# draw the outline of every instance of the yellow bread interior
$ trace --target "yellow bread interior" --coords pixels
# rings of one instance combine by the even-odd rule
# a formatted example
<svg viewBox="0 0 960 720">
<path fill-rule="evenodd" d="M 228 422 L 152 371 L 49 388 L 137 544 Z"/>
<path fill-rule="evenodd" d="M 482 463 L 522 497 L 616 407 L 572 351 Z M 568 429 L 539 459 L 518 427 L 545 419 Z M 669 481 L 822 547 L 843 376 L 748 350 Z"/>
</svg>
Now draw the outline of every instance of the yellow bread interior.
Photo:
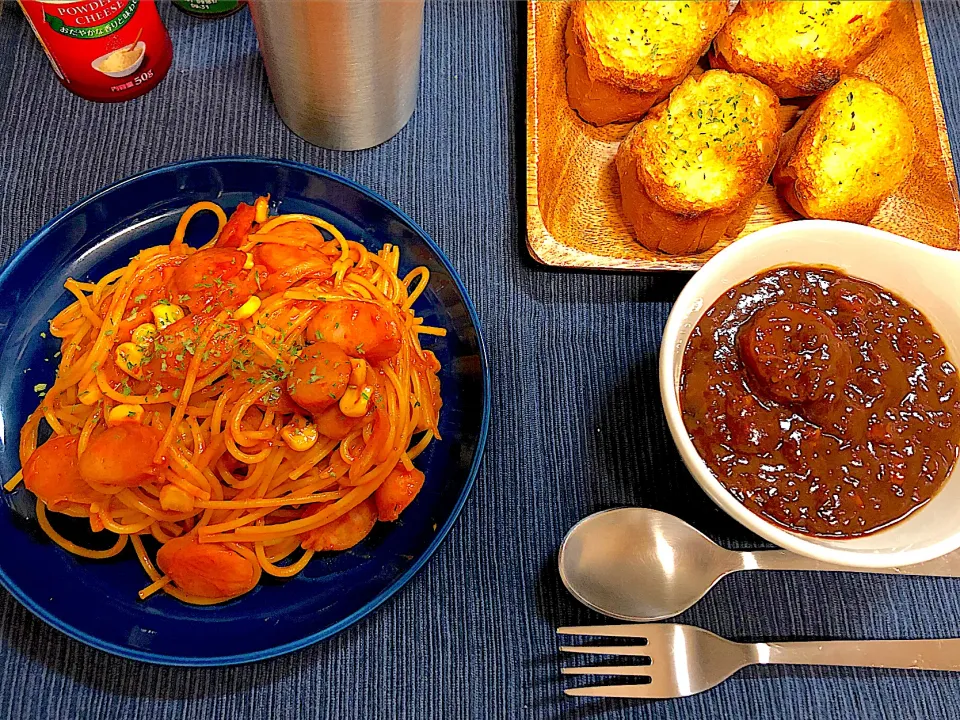
<svg viewBox="0 0 960 720">
<path fill-rule="evenodd" d="M 706 44 L 722 23 L 722 16 L 718 23 L 717 2 L 666 0 L 635 2 L 591 0 L 582 4 L 583 26 L 590 39 L 589 46 L 596 62 L 606 71 L 602 73 L 607 80 L 621 80 L 631 85 L 651 77 L 670 77 L 684 72 L 689 64 L 691 50 L 702 51 Z"/>
<path fill-rule="evenodd" d="M 900 101 L 879 85 L 861 78 L 846 78 L 824 95 L 814 123 L 808 126 L 809 140 L 799 147 L 805 153 L 805 166 L 814 170 L 804 174 L 803 180 L 808 189 L 806 203 L 808 211 L 815 214 L 821 209 L 849 204 L 861 197 L 884 196 L 900 185 L 908 173 L 914 150 L 914 131 L 906 109 Z"/>
<path fill-rule="evenodd" d="M 791 63 L 798 57 L 843 58 L 855 56 L 862 45 L 871 39 L 883 26 L 879 21 L 893 3 L 878 0 L 781 0 L 777 2 L 745 0 L 745 11 L 731 27 L 731 36 L 740 53 L 758 63 Z"/>
<path fill-rule="evenodd" d="M 776 123 L 776 100 L 768 88 L 749 77 L 717 70 L 707 72 L 699 78 L 689 78 L 672 93 L 663 112 L 648 117 L 640 126 L 637 141 L 642 153 L 644 169 L 655 185 L 662 186 L 670 206 L 687 207 L 701 211 L 733 204 L 757 191 L 753 179 L 762 158 L 769 157 L 780 139 Z"/>
</svg>

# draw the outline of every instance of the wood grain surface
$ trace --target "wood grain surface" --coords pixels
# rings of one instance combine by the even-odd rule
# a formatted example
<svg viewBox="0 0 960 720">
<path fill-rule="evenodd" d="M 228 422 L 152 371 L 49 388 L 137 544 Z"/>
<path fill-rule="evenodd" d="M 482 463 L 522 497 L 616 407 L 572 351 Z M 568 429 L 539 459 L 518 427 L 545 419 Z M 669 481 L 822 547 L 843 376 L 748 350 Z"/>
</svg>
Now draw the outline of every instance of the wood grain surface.
<svg viewBox="0 0 960 720">
<path fill-rule="evenodd" d="M 536 260 L 547 265 L 572 268 L 636 270 L 694 270 L 733 240 L 727 238 L 701 255 L 670 256 L 647 250 L 637 241 L 620 208 L 619 186 L 614 161 L 618 144 L 633 124 L 611 125 L 598 128 L 582 121 L 568 105 L 565 83 L 565 49 L 563 35 L 571 0 L 532 0 L 528 3 L 527 52 L 527 249 Z M 894 8 L 891 31 L 878 50 L 859 65 L 856 71 L 884 85 L 905 102 L 917 129 L 918 155 L 905 184 L 883 204 L 870 225 L 941 248 L 960 249 L 960 211 L 958 207 L 957 182 L 920 2 L 903 1 Z M 757 207 L 741 236 L 768 226 L 801 218 L 766 184 Z M 781 117 L 785 129 L 791 127 L 810 100 L 782 100 Z"/>
</svg>

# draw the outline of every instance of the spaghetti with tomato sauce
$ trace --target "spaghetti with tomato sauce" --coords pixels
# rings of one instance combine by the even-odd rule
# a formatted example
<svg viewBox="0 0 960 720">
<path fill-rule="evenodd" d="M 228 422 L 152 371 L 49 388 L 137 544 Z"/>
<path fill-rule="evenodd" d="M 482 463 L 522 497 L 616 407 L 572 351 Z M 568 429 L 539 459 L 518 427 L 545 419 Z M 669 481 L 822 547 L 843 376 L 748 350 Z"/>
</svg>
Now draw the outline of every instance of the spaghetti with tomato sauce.
<svg viewBox="0 0 960 720">
<path fill-rule="evenodd" d="M 423 266 L 399 277 L 399 248 L 388 244 L 374 254 L 320 218 L 296 214 L 269 217 L 267 196 L 250 205 L 242 203 L 229 219 L 216 203 L 197 202 L 182 215 L 171 243 L 142 251 L 127 265 L 94 282 L 66 281 L 65 286 L 77 299 L 50 322 L 50 333 L 62 341 L 56 381 L 21 430 L 21 471 L 4 486 L 10 492 L 22 482 L 35 495 L 38 524 L 62 548 L 86 558 L 112 558 L 131 543 L 151 583 L 139 593 L 142 599 L 160 590 L 188 603 L 212 604 L 240 596 L 256 587 L 263 573 L 286 578 L 300 573 L 316 552 L 346 550 L 363 540 L 378 521 L 393 522 L 414 499 L 425 479 L 412 462 L 437 436 L 441 404 L 437 357 L 420 345 L 422 335 L 445 336 L 443 328 L 425 326 L 412 307 L 429 282 L 429 271 Z M 86 519 L 93 531 L 116 534 L 116 543 L 104 551 L 81 547 L 51 527 L 48 511 Z M 198 212 L 213 212 L 218 218 L 218 234 L 199 250 L 184 244 L 185 229 Z M 50 439 L 37 446 L 43 424 L 50 428 Z"/>
</svg>

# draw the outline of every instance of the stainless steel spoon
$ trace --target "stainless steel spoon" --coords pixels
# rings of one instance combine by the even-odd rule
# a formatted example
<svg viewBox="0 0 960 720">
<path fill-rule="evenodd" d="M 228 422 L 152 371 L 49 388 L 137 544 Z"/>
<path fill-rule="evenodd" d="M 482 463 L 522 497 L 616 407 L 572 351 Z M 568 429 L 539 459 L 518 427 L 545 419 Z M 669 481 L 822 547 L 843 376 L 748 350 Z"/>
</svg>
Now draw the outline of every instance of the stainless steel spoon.
<svg viewBox="0 0 960 720">
<path fill-rule="evenodd" d="M 669 514 L 646 508 L 623 508 L 594 513 L 576 524 L 564 539 L 559 555 L 559 570 L 562 581 L 572 595 L 589 607 L 605 615 L 624 620 L 641 622 L 662 620 L 674 616 L 694 606 L 724 575 L 743 570 L 791 570 L 855 572 L 925 576 L 960 577 L 960 553 L 952 553 L 934 560 L 901 568 L 879 569 L 833 565 L 782 550 L 739 552 L 722 548 L 682 520 Z"/>
</svg>

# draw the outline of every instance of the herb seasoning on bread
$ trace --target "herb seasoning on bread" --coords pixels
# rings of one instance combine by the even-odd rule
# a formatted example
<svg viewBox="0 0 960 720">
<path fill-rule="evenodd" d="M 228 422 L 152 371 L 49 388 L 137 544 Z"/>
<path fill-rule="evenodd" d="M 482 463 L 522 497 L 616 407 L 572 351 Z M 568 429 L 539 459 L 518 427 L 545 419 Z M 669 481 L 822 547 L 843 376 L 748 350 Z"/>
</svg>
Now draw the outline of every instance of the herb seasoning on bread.
<svg viewBox="0 0 960 720">
<path fill-rule="evenodd" d="M 576 0 L 572 6 L 566 32 L 567 59 L 566 64 L 567 89 L 571 107 L 586 121 L 596 125 L 638 120 L 655 104 L 665 98 L 691 71 L 727 18 L 727 0 L 669 0 L 634 2 L 591 0 Z"/>
<path fill-rule="evenodd" d="M 816 95 L 835 85 L 842 74 L 850 71 L 876 48 L 888 31 L 895 2 L 880 0 L 794 0 L 787 2 L 776 0 L 742 0 L 716 38 L 711 56 L 713 66 L 751 75 L 768 85 L 782 98 Z"/>
<path fill-rule="evenodd" d="M 783 139 L 780 156 L 774 172 L 774 183 L 780 193 L 797 212 L 807 217 L 866 223 L 875 215 L 883 201 L 901 185 L 908 175 L 915 156 L 915 132 L 906 107 L 901 100 L 875 82 L 859 76 L 847 76 L 816 100 Z"/>
<path fill-rule="evenodd" d="M 690 254 L 704 251 L 726 236 L 736 236 L 743 228 L 775 163 L 781 136 L 776 95 L 762 83 L 746 75 L 711 69 L 697 78 L 689 77 L 672 92 L 668 100 L 655 107 L 625 138 L 616 156 L 624 212 L 635 229 L 638 240 L 647 248 L 671 254 Z"/>
</svg>

